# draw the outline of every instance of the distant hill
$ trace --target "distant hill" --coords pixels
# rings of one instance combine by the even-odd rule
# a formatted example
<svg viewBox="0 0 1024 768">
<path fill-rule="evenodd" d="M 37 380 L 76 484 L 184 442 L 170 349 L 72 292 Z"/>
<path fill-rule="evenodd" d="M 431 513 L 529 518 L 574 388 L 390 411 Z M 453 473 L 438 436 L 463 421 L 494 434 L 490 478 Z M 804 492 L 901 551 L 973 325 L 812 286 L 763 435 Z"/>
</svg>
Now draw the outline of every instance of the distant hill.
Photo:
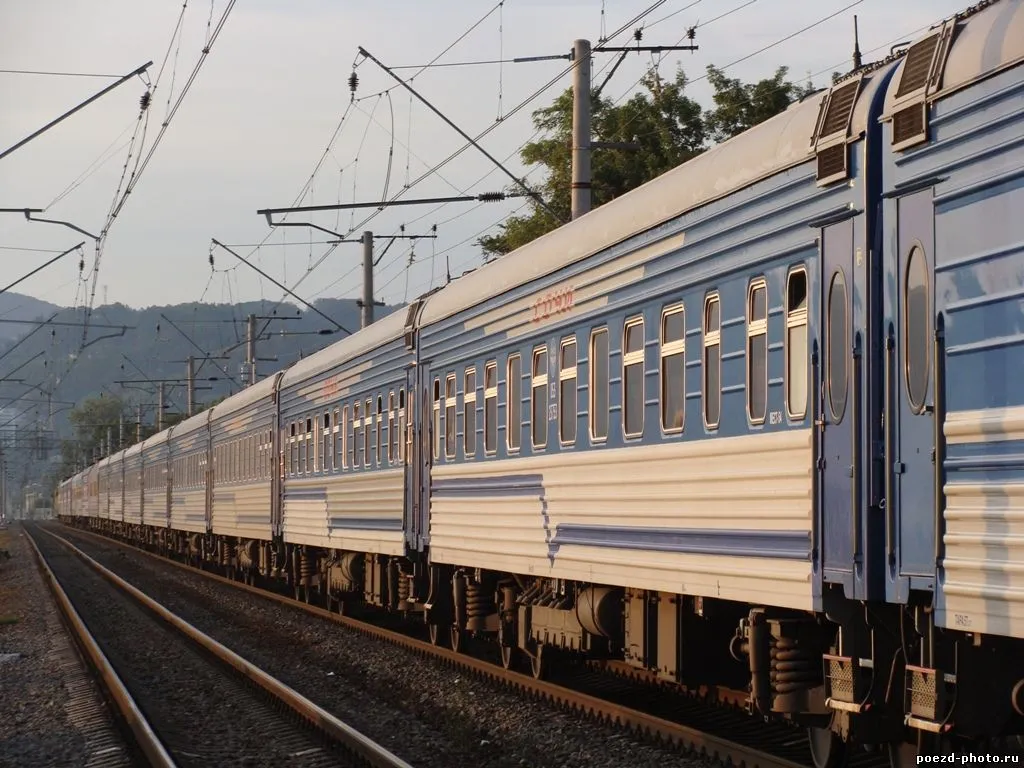
<svg viewBox="0 0 1024 768">
<path fill-rule="evenodd" d="M 187 357 L 222 356 L 226 359 L 196 361 L 196 402 L 201 405 L 241 389 L 241 370 L 246 354 L 246 315 L 269 316 L 274 306 L 269 301 L 238 304 L 185 304 L 136 310 L 119 304 L 97 307 L 92 315 L 87 345 L 55 393 L 54 424 L 59 434 L 68 434 L 66 420 L 73 403 L 79 403 L 88 396 L 104 394 L 118 396 L 127 402 L 144 404 L 147 423 L 153 419 L 156 387 L 146 381 L 170 380 L 165 385 L 167 413 L 183 413 L 186 406 L 184 381 Z M 0 360 L 0 406 L 26 390 L 20 385 L 2 380 L 28 360 L 32 360 L 13 375 L 32 385 L 63 376 L 82 342 L 82 327 L 51 325 L 38 332 Z M 320 333 L 333 328 L 332 324 L 307 308 L 300 313 L 294 304 L 282 304 L 256 347 L 260 379 L 347 336 L 346 332 Z M 57 311 L 56 322 L 82 323 L 82 309 L 62 309 L 28 297 L 0 294 L 0 317 L 44 320 Z M 316 308 L 352 332 L 360 328 L 360 310 L 354 299 L 326 299 L 315 302 Z M 8 404 L 1 421 L 6 421 L 27 406 L 30 412 L 24 418 L 31 419 L 33 406 L 44 422 L 48 413 L 44 395 L 29 390 L 24 400 Z M 17 338 L 29 333 L 36 326 L 0 324 L 2 331 L 15 330 Z M 0 335 L 0 356 L 9 350 L 17 339 Z M 375 320 L 384 317 L 399 307 L 376 307 Z M 264 328 L 268 321 L 257 320 L 257 330 Z"/>
<path fill-rule="evenodd" d="M 62 307 L 28 296 L 11 292 L 0 294 L 0 340 L 13 340 L 21 337 L 32 327 L 21 323 L 2 322 L 6 320 L 20 320 L 28 321 L 47 318 Z"/>
</svg>

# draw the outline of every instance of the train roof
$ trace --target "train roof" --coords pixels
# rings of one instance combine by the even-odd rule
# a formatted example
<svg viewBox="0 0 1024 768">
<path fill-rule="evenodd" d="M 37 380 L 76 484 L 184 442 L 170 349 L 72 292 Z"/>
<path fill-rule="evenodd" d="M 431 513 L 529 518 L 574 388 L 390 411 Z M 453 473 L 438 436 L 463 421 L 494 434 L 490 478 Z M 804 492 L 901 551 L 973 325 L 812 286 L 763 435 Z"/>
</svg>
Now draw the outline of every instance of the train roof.
<svg viewBox="0 0 1024 768">
<path fill-rule="evenodd" d="M 142 441 L 134 444 L 123 451 L 123 455 L 120 456 L 121 459 L 125 460 L 142 452 L 144 446 L 146 441 Z"/>
<path fill-rule="evenodd" d="M 956 90 L 1024 61 L 1024 0 L 995 0 L 988 3 L 981 3 L 933 27 L 909 48 L 900 70 L 893 78 L 887 94 L 885 113 L 887 117 L 893 113 L 905 74 L 914 70 L 923 87 L 930 70 L 908 66 L 912 59 L 918 58 L 925 67 L 931 60 L 937 38 L 941 41 L 944 29 L 953 21 L 957 25 L 938 83 L 938 87 L 928 86 L 927 95 Z M 915 58 L 915 49 L 923 55 Z"/>
<path fill-rule="evenodd" d="M 148 450 L 157 446 L 165 443 L 169 440 L 171 428 L 167 428 L 151 436 L 142 442 L 141 446 L 143 450 Z"/>
<path fill-rule="evenodd" d="M 421 317 L 421 325 L 427 326 L 478 304 L 502 292 L 543 277 L 685 213 L 808 160 L 814 156 L 813 136 L 823 99 L 829 94 L 825 89 L 789 106 L 787 110 L 619 197 L 459 279 L 427 299 Z M 876 73 L 868 75 L 852 116 L 850 136 L 857 137 L 867 128 L 869 99 L 879 85 Z"/>
<path fill-rule="evenodd" d="M 402 336 L 405 326 L 405 310 L 397 310 L 363 329 L 317 352 L 309 357 L 299 361 L 286 370 L 280 385 L 281 389 L 309 379 L 323 372 L 343 364 Z"/>
<path fill-rule="evenodd" d="M 280 372 L 275 372 L 274 374 L 263 380 L 256 383 L 229 397 L 212 408 L 211 421 L 227 417 L 264 398 L 272 395 Z"/>
<path fill-rule="evenodd" d="M 175 425 L 170 428 L 170 438 L 176 439 L 190 434 L 207 425 L 212 413 L 211 409 L 207 409 Z"/>
</svg>

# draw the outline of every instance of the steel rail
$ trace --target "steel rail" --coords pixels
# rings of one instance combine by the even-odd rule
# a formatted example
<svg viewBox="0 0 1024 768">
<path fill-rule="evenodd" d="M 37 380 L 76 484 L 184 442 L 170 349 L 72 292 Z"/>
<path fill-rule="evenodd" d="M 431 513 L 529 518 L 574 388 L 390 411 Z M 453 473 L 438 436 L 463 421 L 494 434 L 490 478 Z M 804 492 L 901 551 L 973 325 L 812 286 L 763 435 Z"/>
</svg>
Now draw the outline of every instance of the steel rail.
<svg viewBox="0 0 1024 768">
<path fill-rule="evenodd" d="M 45 532 L 73 552 L 95 571 L 186 636 L 275 698 L 323 733 L 374 768 L 414 768 L 411 765 L 281 682 L 181 618 L 128 582 L 102 565 L 72 543 L 47 529 Z"/>
<path fill-rule="evenodd" d="M 110 544 L 130 549 L 134 552 L 183 570 L 339 624 L 381 641 L 391 643 L 427 657 L 441 660 L 452 666 L 507 686 L 519 692 L 539 698 L 553 705 L 584 714 L 606 724 L 617 725 L 638 734 L 656 734 L 660 739 L 727 764 L 749 768 L 807 768 L 804 764 L 773 755 L 700 730 L 546 681 L 540 680 L 455 651 L 276 593 L 184 564 L 111 537 L 62 524 L 68 531 Z"/>
<path fill-rule="evenodd" d="M 24 531 L 33 551 L 37 564 L 69 625 L 79 645 L 98 674 L 106 691 L 116 706 L 135 739 L 138 748 L 154 768 L 177 768 L 176 764 L 154 731 L 82 620 L 39 549 L 33 537 L 26 528 Z"/>
</svg>

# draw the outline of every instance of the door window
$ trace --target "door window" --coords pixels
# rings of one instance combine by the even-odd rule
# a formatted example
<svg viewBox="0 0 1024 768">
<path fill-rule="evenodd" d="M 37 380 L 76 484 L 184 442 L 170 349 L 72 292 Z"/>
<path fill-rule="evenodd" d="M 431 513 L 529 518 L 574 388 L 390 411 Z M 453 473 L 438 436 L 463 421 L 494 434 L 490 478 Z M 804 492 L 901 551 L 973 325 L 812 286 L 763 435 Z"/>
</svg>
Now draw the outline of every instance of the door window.
<svg viewBox="0 0 1024 768">
<path fill-rule="evenodd" d="M 846 405 L 848 385 L 847 350 L 848 343 L 847 318 L 847 294 L 845 282 L 842 272 L 837 270 L 831 279 L 828 297 L 828 335 L 827 339 L 828 359 L 828 389 L 830 410 L 834 421 L 838 423 L 842 420 Z"/>
<path fill-rule="evenodd" d="M 906 266 L 903 307 L 904 311 L 903 323 L 905 336 L 905 374 L 908 399 L 914 411 L 920 413 L 925 406 L 930 372 L 931 317 L 929 308 L 927 263 L 923 249 L 915 243 L 909 254 Z"/>
</svg>

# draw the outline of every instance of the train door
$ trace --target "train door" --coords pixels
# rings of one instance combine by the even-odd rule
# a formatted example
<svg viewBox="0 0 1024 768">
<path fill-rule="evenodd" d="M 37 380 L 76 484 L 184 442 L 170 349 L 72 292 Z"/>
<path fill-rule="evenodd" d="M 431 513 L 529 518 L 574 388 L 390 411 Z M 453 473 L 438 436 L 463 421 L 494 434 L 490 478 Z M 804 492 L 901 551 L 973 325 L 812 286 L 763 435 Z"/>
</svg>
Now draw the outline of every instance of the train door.
<svg viewBox="0 0 1024 768">
<path fill-rule="evenodd" d="M 417 416 L 416 402 L 419 389 L 417 367 L 411 366 L 407 369 L 405 390 L 400 395 L 400 412 L 405 414 L 399 418 L 404 428 L 402 438 L 404 442 L 402 449 L 405 469 L 406 508 L 404 528 L 407 546 L 414 550 L 422 550 L 421 539 L 426 532 L 425 528 L 427 519 L 426 505 L 427 497 L 423 490 L 425 472 L 429 472 L 429 467 L 423 463 L 428 460 L 420 447 L 420 420 Z"/>
<path fill-rule="evenodd" d="M 891 420 L 886 424 L 887 494 L 887 550 L 890 574 L 897 577 L 896 599 L 905 600 L 908 588 L 930 588 L 934 585 L 935 565 L 935 431 L 933 357 L 934 329 L 933 267 L 934 249 L 934 221 L 933 192 L 930 188 L 902 196 L 896 202 L 897 233 L 887 256 L 886 273 L 886 389 Z"/>
<path fill-rule="evenodd" d="M 854 261 L 854 222 L 852 218 L 823 228 L 821 238 L 822 275 L 820 285 L 821 372 L 818 432 L 819 436 L 819 507 L 821 518 L 822 563 L 825 581 L 846 584 L 847 597 L 853 597 L 853 566 L 858 557 L 860 536 L 855 516 L 854 490 L 855 486 L 854 440 L 858 415 L 853 403 L 854 384 L 855 334 L 853 329 L 855 284 Z"/>
</svg>

